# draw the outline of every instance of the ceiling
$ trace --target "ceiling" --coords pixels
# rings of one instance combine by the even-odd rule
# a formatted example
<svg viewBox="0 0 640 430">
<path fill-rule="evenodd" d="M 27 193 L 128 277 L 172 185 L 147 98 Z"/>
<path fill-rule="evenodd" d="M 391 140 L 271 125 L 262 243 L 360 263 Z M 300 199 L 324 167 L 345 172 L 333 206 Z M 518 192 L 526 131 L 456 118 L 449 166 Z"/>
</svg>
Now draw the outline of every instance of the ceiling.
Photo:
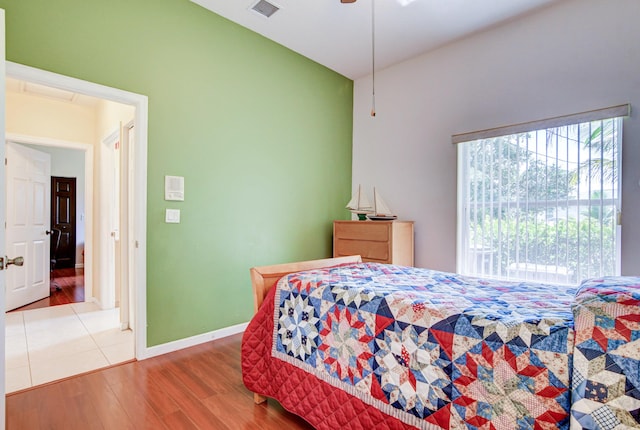
<svg viewBox="0 0 640 430">
<path fill-rule="evenodd" d="M 280 8 L 269 19 L 251 9 L 259 0 L 190 0 L 224 17 L 283 45 L 351 79 L 356 79 L 372 72 L 372 4 L 375 9 L 375 69 L 378 70 L 447 44 L 452 41 L 531 12 L 536 9 L 561 0 L 360 0 L 350 4 L 343 4 L 338 0 L 266 0 Z"/>
</svg>

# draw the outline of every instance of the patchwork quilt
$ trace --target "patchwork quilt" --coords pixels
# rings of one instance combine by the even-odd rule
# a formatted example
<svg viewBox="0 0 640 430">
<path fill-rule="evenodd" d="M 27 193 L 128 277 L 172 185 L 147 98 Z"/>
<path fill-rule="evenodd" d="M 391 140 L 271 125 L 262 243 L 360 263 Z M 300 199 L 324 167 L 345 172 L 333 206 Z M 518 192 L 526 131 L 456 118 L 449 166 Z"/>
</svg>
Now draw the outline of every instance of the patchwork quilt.
<svg viewBox="0 0 640 430">
<path fill-rule="evenodd" d="M 601 306 L 589 296 L 595 293 L 584 285 L 576 298 L 576 289 L 538 284 L 497 282 L 423 269 L 367 263 L 290 274 L 279 282 L 245 332 L 242 350 L 243 381 L 250 390 L 279 400 L 285 408 L 304 417 L 317 429 L 345 428 L 512 429 L 552 429 L 573 427 L 604 428 L 613 421 L 631 428 L 638 423 L 637 404 L 638 348 L 630 352 L 624 346 L 639 339 L 638 304 L 631 303 L 627 282 Z M 574 329 L 572 307 L 577 319 L 591 327 L 591 334 Z M 574 346 L 584 345 L 583 361 L 574 367 Z M 617 305 L 628 306 L 623 323 L 618 323 Z M 601 353 L 595 355 L 591 339 L 596 338 Z M 582 394 L 583 398 L 572 407 L 572 396 Z M 579 372 L 580 387 L 571 384 Z M 608 359 L 607 351 L 615 351 L 616 358 Z M 594 323 L 602 325 L 594 335 Z M 609 320 L 601 317 L 608 312 Z"/>
<path fill-rule="evenodd" d="M 577 295 L 573 308 L 575 316 L 575 345 L 573 361 L 573 403 L 571 407 L 571 428 L 600 429 L 621 429 L 640 428 L 640 278 L 609 277 L 604 279 L 590 280 L 583 283 Z"/>
</svg>

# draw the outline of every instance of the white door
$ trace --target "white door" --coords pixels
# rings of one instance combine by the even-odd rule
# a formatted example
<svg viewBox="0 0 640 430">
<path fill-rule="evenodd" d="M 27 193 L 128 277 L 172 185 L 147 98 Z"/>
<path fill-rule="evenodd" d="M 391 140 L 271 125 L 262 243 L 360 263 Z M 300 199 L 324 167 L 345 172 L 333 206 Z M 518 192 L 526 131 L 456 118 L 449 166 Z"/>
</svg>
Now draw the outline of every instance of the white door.
<svg viewBox="0 0 640 430">
<path fill-rule="evenodd" d="M 6 274 L 6 310 L 11 310 L 50 296 L 50 242 L 48 232 L 50 225 L 50 184 L 51 158 L 49 154 L 16 143 L 6 142 L 6 234 L 5 243 L 7 257 L 24 256 L 24 265 L 20 267 L 10 267 Z"/>
<path fill-rule="evenodd" d="M 4 10 L 0 8 L 0 160 L 4 158 L 5 148 L 4 142 L 5 130 L 5 43 Z M 5 339 L 5 323 L 4 316 L 5 310 L 4 295 L 0 294 L 0 379 L 0 430 L 5 430 Z M 4 198 L 4 164 L 0 162 L 0 225 L 4 225 L 5 217 Z M 5 256 L 4 229 L 0 228 L 0 258 Z M 5 287 L 5 272 L 0 269 L 0 288 Z"/>
</svg>

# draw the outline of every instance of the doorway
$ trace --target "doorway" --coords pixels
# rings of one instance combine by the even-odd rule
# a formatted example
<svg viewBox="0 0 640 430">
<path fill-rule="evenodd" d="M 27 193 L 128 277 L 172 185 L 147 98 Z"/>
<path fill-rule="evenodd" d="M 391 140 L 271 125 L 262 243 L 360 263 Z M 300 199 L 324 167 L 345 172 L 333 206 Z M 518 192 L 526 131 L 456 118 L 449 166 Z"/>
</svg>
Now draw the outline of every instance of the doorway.
<svg viewBox="0 0 640 430">
<path fill-rule="evenodd" d="M 93 191 L 94 187 L 93 175 L 94 149 L 91 144 L 60 141 L 49 138 L 22 136 L 7 132 L 6 139 L 9 144 L 13 144 L 49 155 L 51 162 L 51 174 L 47 179 L 47 202 L 44 210 L 47 216 L 46 226 L 39 230 L 43 238 L 48 237 L 50 244 L 54 238 L 51 230 L 53 202 L 51 198 L 51 176 L 72 176 L 76 178 L 76 204 L 79 211 L 74 215 L 76 219 L 76 230 L 67 234 L 75 236 L 69 244 L 70 252 L 75 253 L 74 262 L 70 270 L 81 269 L 83 273 L 81 282 L 83 290 L 81 294 L 83 298 L 93 298 L 93 278 L 94 270 L 93 259 L 85 257 L 94 253 Z M 36 302 L 18 310 L 33 309 L 58 304 L 68 303 L 59 301 L 55 298 L 47 297 L 41 302 Z M 49 272 L 51 258 L 46 258 L 47 274 L 54 272 Z M 71 278 L 66 281 L 76 281 L 69 272 L 65 274 Z M 47 257 L 49 257 L 50 247 L 47 245 Z M 65 214 L 62 218 L 68 218 L 72 215 Z M 11 191 L 11 187 L 7 187 L 7 191 Z M 47 282 L 47 289 L 51 286 Z"/>
<path fill-rule="evenodd" d="M 50 251 L 51 271 L 58 269 L 69 268 L 75 268 L 76 264 L 76 177 L 67 177 L 51 176 L 51 216 L 50 227 L 51 235 Z"/>
<path fill-rule="evenodd" d="M 133 121 L 135 128 L 135 147 L 131 148 L 132 160 L 131 190 L 135 197 L 127 196 L 135 203 L 131 209 L 132 225 L 129 226 L 130 232 L 128 243 L 122 245 L 129 251 L 129 261 L 134 260 L 128 278 L 132 280 L 131 290 L 133 315 L 131 323 L 135 337 L 135 358 L 144 358 L 147 354 L 146 339 L 146 180 L 147 110 L 147 97 L 71 78 L 13 63 L 6 62 L 7 76 L 13 78 L 48 86 L 57 89 L 74 92 L 130 105 L 135 108 L 135 117 Z M 98 240 L 94 244 L 91 237 L 87 234 L 85 249 L 85 261 L 97 261 L 95 253 L 100 251 Z M 92 269 L 91 265 L 85 263 L 85 275 L 89 292 L 88 296 L 93 296 L 94 292 L 90 283 L 95 280 L 99 282 L 100 278 L 89 273 Z M 15 140 L 30 140 L 24 136 L 11 136 Z M 87 210 L 86 223 L 91 223 L 89 210 Z M 53 146 L 61 142 L 50 142 Z M 92 186 L 89 193 L 94 193 Z M 86 159 L 93 159 L 92 155 Z M 139 326 L 141 330 L 134 330 Z"/>
<path fill-rule="evenodd" d="M 85 159 L 93 160 L 91 156 L 85 158 L 85 151 L 43 145 L 37 138 L 30 141 L 41 145 L 30 145 L 13 143 L 10 135 L 8 148 L 15 146 L 49 156 L 52 175 L 47 178 L 47 185 L 54 185 L 48 196 L 55 196 L 43 204 L 41 212 L 47 215 L 39 231 L 41 239 L 45 239 L 44 229 L 53 225 L 67 231 L 70 258 L 64 264 L 72 267 L 61 271 L 72 271 L 76 276 L 61 276 L 53 281 L 61 286 L 60 292 L 50 288 L 48 281 L 45 295 L 51 291 L 51 296 L 6 314 L 6 392 L 12 392 L 59 379 L 132 359 L 134 355 L 134 340 L 132 332 L 120 324 L 118 308 L 104 309 L 92 301 L 84 302 L 84 293 L 79 300 L 65 301 L 60 298 L 69 292 L 69 278 L 77 280 L 78 276 L 83 280 L 84 267 L 80 268 L 71 260 L 75 260 L 76 242 L 72 237 L 76 232 L 69 227 L 69 212 L 73 212 L 71 202 L 74 196 L 78 197 L 78 218 L 82 219 L 87 207 L 92 207 L 91 201 L 85 203 L 84 195 L 91 186 L 86 187 L 85 177 L 93 177 L 92 173 L 85 175 Z M 86 235 L 81 221 L 77 232 L 81 248 L 84 236 L 93 237 L 91 230 Z M 73 179 L 65 178 L 59 179 L 54 175 L 62 173 L 75 175 Z M 77 195 L 72 191 L 76 182 L 81 185 Z M 56 195 L 60 196 L 59 201 L 61 210 L 56 210 Z M 46 273 L 49 274 L 49 260 L 45 258 Z M 12 194 L 11 186 L 7 186 L 8 196 Z M 8 213 L 15 212 L 7 205 Z M 87 261 L 89 270 L 92 265 L 91 261 Z M 46 245 L 48 241 L 40 240 Z M 98 239 L 96 247 L 100 247 Z"/>
<path fill-rule="evenodd" d="M 91 281 L 86 285 L 84 281 L 85 264 L 83 253 L 87 236 L 93 237 L 91 230 L 91 214 L 84 210 L 86 206 L 92 207 L 91 199 L 87 200 L 87 189 L 92 189 L 91 180 L 87 185 L 85 177 L 92 178 L 91 165 L 85 161 L 92 159 L 91 145 L 87 144 L 82 148 L 53 146 L 38 141 L 42 138 L 18 138 L 11 140 L 13 135 L 9 134 L 8 146 L 14 145 L 28 151 L 49 156 L 51 174 L 47 175 L 46 186 L 47 199 L 40 210 L 39 216 L 43 218 L 43 224 L 35 233 L 35 238 L 40 240 L 46 248 L 46 253 L 40 261 L 45 267 L 42 272 L 51 279 L 47 281 L 42 299 L 35 302 L 23 301 L 15 311 L 21 311 L 77 302 L 83 302 L 85 297 L 91 298 Z M 21 105 L 11 97 L 7 109 L 12 112 Z M 32 271 L 26 266 L 35 264 L 32 259 L 27 259 L 22 270 Z M 36 102 L 31 106 L 25 106 L 26 112 L 40 105 Z M 7 185 L 7 200 L 12 193 L 12 185 Z M 60 258 L 56 259 L 56 243 L 61 250 Z M 86 269 L 91 274 L 91 263 L 89 259 Z M 37 121 L 41 120 L 38 114 L 30 115 Z M 17 163 L 9 158 L 7 167 Z M 87 232 L 86 223 L 87 214 L 89 219 L 89 229 Z M 16 89 L 9 85 L 7 89 L 11 93 Z M 65 178 L 52 181 L 51 177 Z M 21 220 L 11 220 L 11 215 L 10 220 L 12 224 Z M 4 310 L 9 310 L 13 307 L 7 306 Z M 75 192 L 73 184 L 68 182 L 75 182 Z M 7 176 L 11 169 L 7 168 Z M 62 180 L 63 184 L 56 184 Z"/>
</svg>

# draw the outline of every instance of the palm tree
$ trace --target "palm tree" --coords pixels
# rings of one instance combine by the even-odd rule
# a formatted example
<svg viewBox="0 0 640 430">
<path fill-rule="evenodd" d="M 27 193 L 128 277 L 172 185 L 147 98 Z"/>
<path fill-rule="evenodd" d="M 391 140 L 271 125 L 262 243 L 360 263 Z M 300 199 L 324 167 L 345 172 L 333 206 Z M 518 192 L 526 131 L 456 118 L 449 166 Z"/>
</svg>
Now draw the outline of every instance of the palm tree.
<svg viewBox="0 0 640 430">
<path fill-rule="evenodd" d="M 590 132 L 582 145 L 585 153 L 589 154 L 589 158 L 581 162 L 576 173 L 576 179 L 582 179 L 596 181 L 606 184 L 616 184 L 618 180 L 619 165 L 618 156 L 618 128 L 616 119 L 610 119 L 581 124 L 581 126 L 589 126 Z"/>
</svg>

